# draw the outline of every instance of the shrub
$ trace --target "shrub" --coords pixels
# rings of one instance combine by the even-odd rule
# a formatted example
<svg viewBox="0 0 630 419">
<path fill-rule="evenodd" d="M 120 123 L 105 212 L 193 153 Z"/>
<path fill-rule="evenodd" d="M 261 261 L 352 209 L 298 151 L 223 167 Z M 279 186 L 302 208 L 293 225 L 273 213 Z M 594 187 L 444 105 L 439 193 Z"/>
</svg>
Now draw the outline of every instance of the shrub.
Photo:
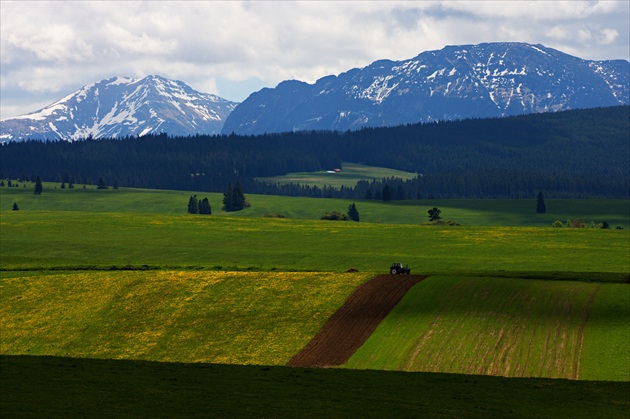
<svg viewBox="0 0 630 419">
<path fill-rule="evenodd" d="M 336 212 L 338 211 L 334 211 L 330 212 L 327 212 L 323 214 L 320 218 L 322 220 L 333 220 L 346 221 L 350 220 L 350 219 L 347 214 Z"/>
</svg>

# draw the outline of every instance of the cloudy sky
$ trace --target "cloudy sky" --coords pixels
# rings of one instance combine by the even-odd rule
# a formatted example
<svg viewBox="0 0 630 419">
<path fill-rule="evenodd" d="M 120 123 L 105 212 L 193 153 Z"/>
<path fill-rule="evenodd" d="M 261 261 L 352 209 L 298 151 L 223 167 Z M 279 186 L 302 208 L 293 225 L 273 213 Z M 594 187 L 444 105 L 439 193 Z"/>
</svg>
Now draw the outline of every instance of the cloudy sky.
<svg viewBox="0 0 630 419">
<path fill-rule="evenodd" d="M 585 59 L 630 59 L 629 30 L 630 1 L 614 1 L 318 1 L 295 2 L 285 1 L 1 1 L 0 5 L 1 105 L 0 116 L 4 118 L 35 111 L 88 84 L 118 75 L 139 78 L 153 74 L 183 81 L 198 91 L 216 94 L 229 100 L 242 101 L 252 92 L 265 87 L 275 87 L 281 80 L 296 79 L 311 83 L 326 75 L 340 73 L 355 67 L 363 67 L 378 59 L 402 60 L 414 57 L 423 51 L 440 49 L 447 45 L 472 44 L 484 42 L 515 41 L 542 44 Z"/>
</svg>

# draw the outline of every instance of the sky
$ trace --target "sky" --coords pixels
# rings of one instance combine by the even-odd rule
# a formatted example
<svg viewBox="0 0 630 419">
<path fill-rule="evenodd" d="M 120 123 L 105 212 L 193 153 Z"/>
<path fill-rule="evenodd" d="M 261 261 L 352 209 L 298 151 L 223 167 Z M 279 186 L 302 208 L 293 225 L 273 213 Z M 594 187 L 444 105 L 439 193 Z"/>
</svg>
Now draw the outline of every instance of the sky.
<svg viewBox="0 0 630 419">
<path fill-rule="evenodd" d="M 486 42 L 524 42 L 544 45 L 581 58 L 595 60 L 630 58 L 630 1 L 333 1 L 50 1 L 0 1 L 0 117 L 4 118 L 34 112 L 89 84 L 116 76 L 139 78 L 155 74 L 185 82 L 196 90 L 239 102 L 264 87 L 274 87 L 283 80 L 294 79 L 312 83 L 322 77 L 366 66 L 379 59 L 402 60 L 412 58 L 425 51 L 441 49 L 448 45 L 476 44 Z"/>
</svg>

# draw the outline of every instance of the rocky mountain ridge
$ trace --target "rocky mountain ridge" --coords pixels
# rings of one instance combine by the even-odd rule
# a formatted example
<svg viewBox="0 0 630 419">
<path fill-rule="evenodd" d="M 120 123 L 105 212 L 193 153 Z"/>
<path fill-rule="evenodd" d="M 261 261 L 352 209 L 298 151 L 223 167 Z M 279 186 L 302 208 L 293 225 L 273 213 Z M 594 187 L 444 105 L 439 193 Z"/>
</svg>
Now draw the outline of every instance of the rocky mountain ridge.
<svg viewBox="0 0 630 419">
<path fill-rule="evenodd" d="M 401 61 L 379 60 L 366 67 L 353 69 L 339 75 L 323 77 L 313 84 L 292 80 L 283 82 L 273 89 L 264 89 L 251 95 L 230 114 L 222 129 L 223 134 L 251 134 L 303 130 L 352 130 L 364 127 L 391 126 L 411 123 L 470 118 L 498 117 L 522 114 L 629 104 L 629 62 L 624 60 L 598 61 L 584 60 L 541 45 L 521 43 L 488 43 L 476 45 L 448 46 L 441 50 L 424 52 L 412 59 Z"/>
</svg>

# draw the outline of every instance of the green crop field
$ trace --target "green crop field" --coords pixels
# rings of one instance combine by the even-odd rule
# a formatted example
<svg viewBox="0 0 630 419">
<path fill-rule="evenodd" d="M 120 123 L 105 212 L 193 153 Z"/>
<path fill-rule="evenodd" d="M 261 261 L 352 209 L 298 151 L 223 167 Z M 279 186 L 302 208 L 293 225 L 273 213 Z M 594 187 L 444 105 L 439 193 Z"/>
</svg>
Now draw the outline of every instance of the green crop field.
<svg viewBox="0 0 630 419">
<path fill-rule="evenodd" d="M 603 416 L 622 417 L 628 413 L 628 284 L 630 245 L 628 200 L 547 200 L 548 214 L 535 214 L 535 200 L 516 200 L 357 202 L 361 223 L 318 220 L 324 211 L 346 211 L 349 201 L 248 195 L 251 207 L 237 213 L 220 212 L 221 193 L 84 188 L 64 189 L 46 183 L 43 195 L 34 196 L 31 184 L 16 188 L 0 187 L 0 392 L 0 412 L 9 416 L 88 416 L 101 410 L 104 416 L 235 416 L 332 417 L 365 415 L 382 417 L 386 414 L 489 417 Z M 379 273 L 385 273 L 393 260 L 409 264 L 413 273 L 431 276 L 412 289 L 350 363 L 351 367 L 437 371 L 441 374 L 338 369 L 315 371 L 280 367 L 308 341 L 357 286 Z M 210 197 L 213 216 L 186 215 L 186 203 L 191 194 Z M 614 228 L 550 228 L 552 221 L 567 218 L 598 222 L 605 220 Z M 437 205 L 445 217 L 464 224 L 458 227 L 425 225 L 426 211 Z M 459 375 L 452 372 L 516 376 L 567 377 L 580 380 L 548 380 Z M 387 347 L 400 349 L 390 359 L 397 366 L 377 366 L 374 357 Z M 212 390 L 218 397 L 209 403 L 207 393 L 191 391 L 191 387 L 232 389 Z M 398 324 L 401 329 L 383 341 L 384 332 Z M 382 386 L 361 384 L 376 379 Z M 10 210 L 15 201 L 21 210 Z"/>
<path fill-rule="evenodd" d="M 630 317 L 630 297 L 627 284 L 609 284 L 582 282 L 526 280 L 499 278 L 469 278 L 433 276 L 416 285 L 382 323 L 373 335 L 345 365 L 350 368 L 437 372 L 510 376 L 515 377 L 544 377 L 578 379 L 584 376 L 598 380 L 615 379 L 630 382 L 630 330 L 627 321 Z M 595 356 L 582 357 L 583 346 L 589 351 L 604 346 Z M 591 322 L 591 316 L 598 320 Z"/>
</svg>

